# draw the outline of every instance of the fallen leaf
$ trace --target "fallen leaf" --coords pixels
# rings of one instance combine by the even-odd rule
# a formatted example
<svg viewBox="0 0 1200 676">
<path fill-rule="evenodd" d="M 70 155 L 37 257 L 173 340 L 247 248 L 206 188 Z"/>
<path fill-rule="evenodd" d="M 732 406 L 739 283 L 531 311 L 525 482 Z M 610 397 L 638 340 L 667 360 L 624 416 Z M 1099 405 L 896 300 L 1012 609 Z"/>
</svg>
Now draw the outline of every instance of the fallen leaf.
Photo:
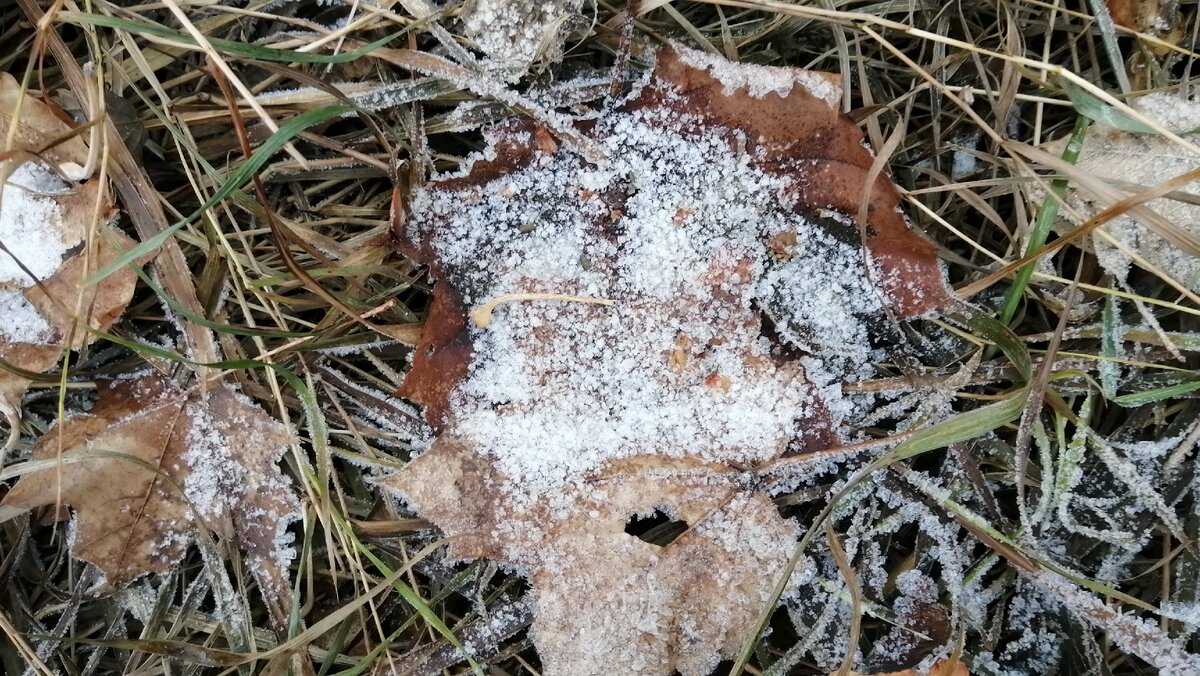
<svg viewBox="0 0 1200 676">
<path fill-rule="evenodd" d="M 1068 203 L 1085 218 L 1089 218 L 1118 200 L 1200 167 L 1200 157 L 1157 134 L 1142 134 L 1125 131 L 1095 122 L 1085 137 L 1067 197 Z M 1195 193 L 1200 185 L 1198 181 L 1185 187 L 1176 200 L 1171 196 L 1155 199 L 1112 220 L 1102 227 L 1102 233 L 1091 237 L 1100 264 L 1118 279 L 1125 280 L 1132 264 L 1161 270 L 1194 291 L 1200 290 L 1200 207 L 1187 200 L 1183 193 Z M 1200 104 L 1171 93 L 1157 93 L 1131 100 L 1129 104 L 1170 130 L 1200 141 Z M 1061 140 L 1046 145 L 1048 151 L 1059 154 L 1065 141 Z"/>
<path fill-rule="evenodd" d="M 6 251 L 0 252 L 0 309 L 7 320 L 0 325 L 0 358 L 16 369 L 36 373 L 52 368 L 66 349 L 78 349 L 96 340 L 95 330 L 105 330 L 120 317 L 133 295 L 137 279 L 135 271 L 123 268 L 91 287 L 83 284 L 85 278 L 135 243 L 109 224 L 118 211 L 97 178 L 77 184 L 63 176 L 78 176 L 88 162 L 88 148 L 51 106 L 32 96 L 19 97 L 20 84 L 7 73 L 0 73 L 0 138 L 12 131 L 14 142 L 0 166 L 0 239 Z M 25 375 L 6 369 L 0 371 L 0 410 L 11 422 L 10 445 L 16 438 L 21 399 L 31 380 Z M 20 97 L 20 118 L 13 117 Z"/>
<path fill-rule="evenodd" d="M 228 385 L 217 385 L 207 391 L 180 388 L 161 376 L 142 377 L 103 383 L 98 402 L 89 413 L 71 415 L 55 424 L 34 446 L 33 461 L 61 458 L 68 462 L 24 475 L 0 503 L 0 522 L 34 508 L 61 503 L 72 506 L 76 515 L 71 538 L 72 555 L 96 565 L 111 588 L 147 573 L 161 572 L 178 563 L 201 528 L 243 549 L 278 625 L 285 627 L 290 606 L 287 567 L 292 552 L 286 528 L 299 508 L 290 484 L 276 465 L 282 452 L 294 440 L 278 422 Z"/>
<path fill-rule="evenodd" d="M 969 671 L 966 665 L 962 662 L 956 659 L 945 658 L 936 662 L 930 670 L 929 676 L 969 676 Z"/>
<path fill-rule="evenodd" d="M 4 148 L 8 151 L 22 151 L 39 154 L 42 159 L 70 173 L 72 169 L 85 167 L 88 156 L 88 146 L 80 135 L 71 135 L 72 127 L 46 102 L 22 92 L 20 83 L 8 72 L 0 72 L 0 129 L 7 135 L 12 134 L 12 143 Z"/>
<path fill-rule="evenodd" d="M 1180 50 L 1176 48 L 1188 34 L 1187 23 L 1183 21 L 1178 0 L 1105 0 L 1112 23 L 1140 34 L 1135 47 L 1127 52 L 1126 66 L 1132 88 L 1139 91 L 1157 89 L 1161 83 L 1158 73 L 1171 65 L 1171 60 L 1178 59 Z"/>
<path fill-rule="evenodd" d="M 1166 38 L 1168 42 L 1175 43 L 1182 37 L 1181 19 L 1178 0 L 1106 0 L 1106 4 L 1114 23 L 1128 29 L 1162 38 Z"/>
<path fill-rule="evenodd" d="M 895 187 L 883 176 L 869 187 L 867 225 L 854 223 L 873 160 L 857 127 L 838 113 L 841 89 L 835 76 L 796 70 L 742 66 L 689 51 L 664 50 L 647 82 L 624 104 L 578 126 L 609 159 L 597 166 L 533 121 L 519 121 L 489 132 L 490 148 L 460 175 L 439 178 L 415 192 L 401 237 L 403 249 L 438 279 L 422 338 L 400 392 L 421 404 L 440 438 L 401 472 L 382 480 L 449 536 L 449 557 L 496 559 L 524 570 L 534 589 L 535 617 L 531 631 L 547 674 L 704 674 L 738 650 L 762 609 L 800 534 L 758 484 L 755 467 L 790 454 L 817 452 L 839 441 L 838 430 L 853 412 L 837 384 L 872 372 L 893 329 L 888 319 L 926 315 L 953 302 L 932 247 L 906 226 Z M 651 543 L 628 531 L 632 521 L 656 513 L 687 524 L 679 537 Z"/>
</svg>

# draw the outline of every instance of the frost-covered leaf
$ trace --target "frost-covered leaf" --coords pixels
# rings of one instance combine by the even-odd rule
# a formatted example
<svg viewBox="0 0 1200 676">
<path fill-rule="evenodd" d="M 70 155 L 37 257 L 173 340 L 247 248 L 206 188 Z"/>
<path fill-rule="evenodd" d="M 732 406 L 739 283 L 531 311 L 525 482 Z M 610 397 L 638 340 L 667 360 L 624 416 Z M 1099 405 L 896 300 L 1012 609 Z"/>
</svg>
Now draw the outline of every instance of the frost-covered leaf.
<svg viewBox="0 0 1200 676">
<path fill-rule="evenodd" d="M 1123 280 L 1136 260 L 1130 252 L 1194 290 L 1200 291 L 1200 208 L 1187 195 L 1197 192 L 1200 182 L 1188 185 L 1179 195 L 1159 198 L 1112 220 L 1103 226 L 1103 234 L 1092 237 L 1098 259 L 1105 269 Z M 1160 135 L 1134 133 L 1096 123 L 1088 132 L 1077 165 L 1083 175 L 1100 179 L 1090 186 L 1073 181 L 1067 199 L 1084 217 L 1090 217 L 1122 198 L 1200 167 L 1200 158 Z M 1133 107 L 1171 131 L 1189 136 L 1193 141 L 1200 140 L 1200 104 L 1173 93 L 1156 93 L 1130 101 Z"/>
<path fill-rule="evenodd" d="M 400 393 L 420 403 L 440 436 L 429 451 L 382 484 L 401 494 L 450 536 L 452 557 L 496 559 L 524 569 L 535 591 L 533 634 L 547 674 L 703 674 L 737 651 L 761 611 L 800 533 L 797 525 L 783 519 L 757 480 L 754 467 L 783 457 L 819 451 L 839 442 L 839 430 L 854 414 L 838 383 L 871 374 L 895 331 L 888 317 L 909 318 L 935 311 L 953 301 L 931 247 L 906 226 L 895 188 L 882 176 L 870 187 L 866 225 L 855 222 L 873 159 L 857 128 L 839 114 L 840 86 L 834 76 L 795 70 L 741 66 L 693 52 L 666 50 L 645 85 L 621 106 L 577 126 L 608 159 L 591 165 L 574 147 L 533 122 L 514 122 L 490 133 L 490 148 L 460 175 L 441 177 L 414 193 L 403 239 L 409 255 L 428 265 L 437 282 L 423 337 Z M 682 524 L 679 537 L 640 538 L 630 525 L 655 513 Z"/>
<path fill-rule="evenodd" d="M 544 56 L 549 60 L 556 60 L 560 57 L 567 30 L 573 24 L 588 25 L 581 13 L 584 0 L 473 0 L 467 3 L 463 18 L 465 32 L 490 59 L 492 67 L 519 75 L 539 56 Z"/>
<path fill-rule="evenodd" d="M 130 269 L 121 269 L 94 286 L 84 286 L 84 279 L 135 243 L 107 223 L 118 213 L 98 178 L 77 183 L 64 177 L 79 177 L 87 162 L 88 147 L 48 104 L 27 95 L 20 101 L 20 119 L 13 125 L 20 85 L 8 74 L 0 73 L 0 138 L 12 130 L 15 142 L 0 165 L 0 239 L 6 251 L 0 252 L 0 311 L 6 320 L 0 323 L 0 357 L 17 369 L 41 373 L 55 364 L 64 349 L 76 349 L 92 342 L 96 335 L 87 329 L 105 330 L 122 315 L 133 294 L 138 276 Z M 19 415 L 21 398 L 30 381 L 8 370 L 0 370 L 0 411 L 12 421 Z M 30 153 L 41 153 L 40 159 L 33 159 Z"/>
<path fill-rule="evenodd" d="M 287 565 L 291 552 L 286 528 L 297 512 L 297 501 L 290 484 L 277 467 L 280 455 L 292 439 L 283 426 L 230 386 L 217 385 L 208 390 L 182 389 L 158 375 L 105 383 L 98 402 L 89 413 L 70 415 L 50 429 L 34 448 L 32 461 L 63 460 L 23 476 L 0 504 L 0 519 L 61 501 L 75 510 L 71 549 L 74 556 L 97 565 L 111 587 L 150 572 L 162 572 L 179 561 L 201 528 L 237 545 L 245 552 L 277 621 L 286 623 Z"/>
</svg>

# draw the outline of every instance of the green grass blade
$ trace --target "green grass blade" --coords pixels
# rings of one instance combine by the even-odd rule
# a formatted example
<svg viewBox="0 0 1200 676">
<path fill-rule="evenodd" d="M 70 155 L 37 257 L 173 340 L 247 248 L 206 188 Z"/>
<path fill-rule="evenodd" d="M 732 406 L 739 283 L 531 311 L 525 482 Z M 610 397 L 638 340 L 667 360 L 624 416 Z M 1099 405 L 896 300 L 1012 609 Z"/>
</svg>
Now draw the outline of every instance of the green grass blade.
<svg viewBox="0 0 1200 676">
<path fill-rule="evenodd" d="M 1018 384 L 1024 385 L 1032 381 L 1033 375 L 1033 364 L 1029 351 L 1025 344 L 1004 322 L 994 319 L 982 311 L 967 306 L 963 311 L 946 316 L 951 320 L 962 324 L 992 343 L 1002 351 L 1018 371 Z"/>
<path fill-rule="evenodd" d="M 221 186 L 207 201 L 187 217 L 169 226 L 159 233 L 126 252 L 93 274 L 84 282 L 84 286 L 92 286 L 117 270 L 154 251 L 178 231 L 247 183 L 270 159 L 273 155 L 281 150 L 294 138 L 311 127 L 333 119 L 353 110 L 345 106 L 329 106 L 302 113 L 280 126 L 278 131 L 270 136 Z"/>
<path fill-rule="evenodd" d="M 403 581 L 398 579 L 393 584 L 394 588 L 406 602 L 420 614 L 422 618 L 449 642 L 462 653 L 474 673 L 478 676 L 484 676 L 484 672 L 470 653 L 466 651 L 462 644 L 454 633 L 417 593 Z M 391 574 L 392 568 L 376 555 L 358 539 L 351 528 L 346 524 L 345 529 L 356 548 L 364 556 L 386 576 Z M 342 517 L 334 515 L 340 522 Z"/>
<path fill-rule="evenodd" d="M 283 338 L 300 338 L 311 335 L 310 333 L 278 330 L 261 329 L 234 325 L 210 320 L 193 312 L 181 304 L 157 284 L 152 277 L 139 267 L 133 266 L 141 280 L 148 288 L 175 313 L 191 323 L 195 323 L 215 332 L 233 335 L 256 337 Z M 120 245 L 115 242 L 115 238 L 110 238 L 109 244 L 121 252 Z"/>
<path fill-rule="evenodd" d="M 1028 387 L 1023 387 L 1011 393 L 1002 401 L 959 414 L 922 430 L 853 475 L 839 492 L 833 496 L 816 520 L 810 525 L 776 583 L 771 602 L 765 606 L 757 621 L 756 627 L 747 637 L 729 674 L 742 674 L 755 649 L 793 570 L 803 554 L 811 534 L 818 531 L 840 503 L 856 486 L 875 472 L 895 462 L 956 443 L 978 437 L 1018 418 L 1023 410 L 1027 399 Z"/>
<path fill-rule="evenodd" d="M 366 55 L 378 48 L 383 47 L 407 33 L 411 27 L 391 34 L 354 50 L 332 55 L 324 55 L 276 49 L 225 39 L 210 37 L 208 41 L 216 51 L 229 55 L 249 59 L 289 63 L 337 64 L 353 61 Z M 103 27 L 127 31 L 131 33 L 152 36 L 192 46 L 198 46 L 196 41 L 190 34 L 147 22 L 102 15 L 78 12 L 65 11 L 56 14 L 60 22 L 82 26 Z"/>
<path fill-rule="evenodd" d="M 1125 407 L 1135 407 L 1164 400 L 1185 396 L 1200 389 L 1200 375 L 1193 379 L 1173 385 L 1112 397 L 1111 401 Z"/>
<path fill-rule="evenodd" d="M 982 436 L 1018 418 L 1026 403 L 1028 388 L 1022 388 L 1012 392 L 1002 400 L 985 406 L 958 414 L 921 430 L 873 462 L 872 466 L 879 469 L 901 460 Z"/>
<path fill-rule="evenodd" d="M 1098 364 L 1098 372 L 1103 393 L 1106 399 L 1114 400 L 1119 383 L 1120 367 L 1118 360 L 1123 356 L 1120 349 L 1122 328 L 1120 324 L 1117 302 L 1115 296 L 1107 296 L 1102 313 L 1101 348 L 1101 356 L 1106 358 Z"/>
<path fill-rule="evenodd" d="M 1154 129 L 1122 112 L 1066 79 L 1059 79 L 1058 83 L 1062 88 L 1079 114 L 1089 119 L 1120 130 L 1144 134 L 1156 134 Z"/>
<path fill-rule="evenodd" d="M 1026 245 L 1022 251 L 1022 255 L 1026 255 L 1043 247 L 1047 241 L 1050 231 L 1058 216 L 1059 210 L 1059 203 L 1065 193 L 1068 183 L 1067 179 L 1054 179 L 1050 185 L 1051 195 L 1046 195 L 1038 209 Z M 999 318 L 1005 324 L 1010 324 L 1035 269 L 1035 263 L 1031 263 L 1017 271 L 1004 299 Z M 1062 160 L 1074 164 L 1078 159 L 1089 122 L 1089 118 L 1081 113 L 1077 118 L 1068 143 L 1062 154 Z"/>
</svg>

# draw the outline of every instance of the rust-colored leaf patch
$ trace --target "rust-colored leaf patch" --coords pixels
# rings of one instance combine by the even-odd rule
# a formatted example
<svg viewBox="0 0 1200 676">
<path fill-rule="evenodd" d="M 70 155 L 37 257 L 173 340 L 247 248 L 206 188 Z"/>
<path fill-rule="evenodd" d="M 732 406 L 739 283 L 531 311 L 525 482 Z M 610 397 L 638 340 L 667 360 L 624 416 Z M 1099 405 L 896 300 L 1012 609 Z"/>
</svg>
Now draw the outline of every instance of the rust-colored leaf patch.
<svg viewBox="0 0 1200 676">
<path fill-rule="evenodd" d="M 932 247 L 906 226 L 896 189 L 883 177 L 869 186 L 867 224 L 854 222 L 873 159 L 856 127 L 837 112 L 840 87 L 835 77 L 804 71 L 741 66 L 686 50 L 660 52 L 654 72 L 626 102 L 578 126 L 608 158 L 597 165 L 534 122 L 516 122 L 490 132 L 490 148 L 460 175 L 440 178 L 414 193 L 403 235 L 405 251 L 428 266 L 438 282 L 425 333 L 401 392 L 422 404 L 440 437 L 402 472 L 382 480 L 450 536 L 451 557 L 501 560 L 525 570 L 535 592 L 534 638 L 547 674 L 704 674 L 737 651 L 761 610 L 801 531 L 779 515 L 754 469 L 787 455 L 818 452 L 835 443 L 857 413 L 838 384 L 872 374 L 894 332 L 891 320 L 928 314 L 953 302 Z M 633 525 L 655 513 L 669 517 L 678 533 L 644 540 Z"/>
</svg>

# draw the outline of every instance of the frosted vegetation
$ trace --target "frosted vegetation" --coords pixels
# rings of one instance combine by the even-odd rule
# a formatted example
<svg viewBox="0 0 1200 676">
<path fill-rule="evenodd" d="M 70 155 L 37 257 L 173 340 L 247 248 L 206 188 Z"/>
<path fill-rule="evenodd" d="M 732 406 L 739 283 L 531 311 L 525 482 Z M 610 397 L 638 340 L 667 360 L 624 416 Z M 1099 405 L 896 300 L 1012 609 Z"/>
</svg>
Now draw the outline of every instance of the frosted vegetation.
<svg viewBox="0 0 1200 676">
<path fill-rule="evenodd" d="M 888 356 L 884 294 L 873 288 L 848 215 L 828 210 L 801 218 L 779 197 L 790 179 L 756 169 L 754 153 L 729 152 L 729 128 L 700 131 L 697 119 L 652 109 L 628 115 L 600 115 L 592 132 L 609 164 L 591 165 L 560 151 L 481 185 L 418 192 L 408 226 L 428 242 L 467 308 L 513 294 L 515 301 L 498 306 L 487 329 L 474 328 L 474 365 L 452 399 L 455 438 L 486 456 L 508 481 L 493 487 L 521 505 L 548 500 L 566 521 L 599 467 L 653 451 L 667 457 L 697 457 L 715 463 L 751 466 L 774 459 L 780 439 L 810 435 L 816 405 L 828 411 L 847 444 L 866 440 L 860 429 L 886 421 L 895 434 L 920 421 L 953 416 L 952 393 L 969 382 L 959 374 L 912 397 L 844 393 L 843 384 L 872 379 Z M 975 674 L 1039 674 L 1055 672 L 1071 650 L 1100 655 L 1088 628 L 1142 633 L 1123 648 L 1163 668 L 1200 668 L 1182 645 L 1144 620 L 1108 621 L 1103 604 L 1075 585 L 1085 581 L 1118 582 L 1162 526 L 1182 534 L 1182 525 L 1165 492 L 1172 478 L 1166 457 L 1191 458 L 1197 440 L 1195 423 L 1158 445 L 1111 443 L 1084 425 L 1067 438 L 1035 419 L 1030 429 L 1043 489 L 1028 491 L 1008 536 L 1019 552 L 1058 573 L 1016 574 L 983 546 L 971 528 L 1002 525 L 993 483 L 979 476 L 979 466 L 1013 454 L 1002 439 L 987 435 L 919 471 L 875 474 L 851 493 L 835 513 L 868 615 L 892 625 L 854 657 L 859 671 L 933 661 L 952 652 L 958 636 L 970 637 L 965 655 Z M 804 661 L 834 671 L 845 657 L 853 618 L 845 578 L 834 556 L 817 542 L 801 566 L 806 575 L 782 597 L 799 640 L 767 672 L 782 675 Z M 834 105 L 839 99 L 826 82 L 787 71 L 756 69 L 685 51 L 685 62 L 712 72 L 730 92 L 785 96 L 797 85 Z M 731 308 L 761 307 L 786 345 L 803 350 L 806 383 L 744 366 L 730 349 L 747 344 L 765 359 L 776 350 L 755 325 L 729 325 Z M 776 490 L 798 491 L 854 469 L 869 453 L 845 462 L 800 462 Z M 489 137 L 492 147 L 443 182 L 452 186 L 481 162 L 502 162 L 506 148 L 537 145 L 531 133 L 506 130 Z M 966 354 L 969 346 L 931 331 L 921 353 L 933 360 Z M 687 385 L 661 356 L 678 353 L 691 367 L 720 379 Z M 916 531 L 915 556 L 897 577 L 895 537 Z M 794 246 L 780 257 L 767 248 L 782 232 L 797 234 Z M 597 237 L 594 223 L 620 219 L 613 238 Z M 503 559 L 530 561 L 513 539 Z M 521 294 L 561 294 L 577 300 L 519 299 Z M 1069 554 L 1080 537 L 1093 543 L 1084 557 Z M 593 197 L 617 190 L 620 210 Z M 1088 420 L 1092 401 L 1085 397 L 1079 413 Z"/>
<path fill-rule="evenodd" d="M 22 2 L 0 12 L 0 33 L 16 47 L 0 55 L 6 85 L 55 121 L 29 138 L 7 130 L 12 101 L 0 101 L 0 195 L 0 359 L 0 409 L 8 420 L 0 508 L 5 633 L 0 668 L 35 673 L 388 673 L 703 674 L 937 674 L 954 657 L 973 675 L 1200 673 L 1200 332 L 1198 197 L 1200 107 L 1194 99 L 1195 3 L 889 3 L 273 0 L 263 3 L 72 4 L 40 25 Z M 934 262 L 916 282 L 874 242 L 884 216 L 911 223 Z M 845 112 L 845 138 L 801 115 L 768 119 L 786 96 Z M 92 80 L 101 77 L 107 116 L 145 132 L 140 142 L 81 125 L 98 111 Z M 670 85 L 651 77 L 656 49 L 678 44 L 690 77 Z M 421 384 L 447 400 L 422 406 L 414 374 L 443 348 L 469 347 Z M 800 131 L 779 163 L 742 121 Z M 1075 231 L 1119 202 L 1173 179 L 1175 184 L 1086 234 Z M 1041 254 L 1028 278 L 1005 266 L 1065 234 L 1072 242 Z M 93 276 L 117 256 L 169 229 L 102 281 Z M 898 188 L 879 203 L 857 198 L 874 176 Z M 109 288 L 124 274 L 121 303 L 106 304 L 79 290 Z M 697 103 L 740 101 L 719 124 Z M 896 312 L 902 293 L 929 303 L 922 312 Z M 256 92 L 249 102 L 222 85 L 231 77 Z M 197 47 L 191 27 L 203 33 L 221 60 Z M 65 156 L 65 138 L 98 151 Z M 838 155 L 848 147 L 869 159 L 860 167 Z M 386 35 L 388 45 L 347 56 Z M 61 289 L 41 289 L 62 268 Z M 811 196 L 850 195 L 836 206 Z"/>
<path fill-rule="evenodd" d="M 780 198 L 791 179 L 752 168 L 750 156 L 729 153 L 724 129 L 696 136 L 680 134 L 697 123 L 669 112 L 653 111 L 600 121 L 595 133 L 613 164 L 600 170 L 573 158 L 542 162 L 479 188 L 423 193 L 413 204 L 412 224 L 426 224 L 439 260 L 456 269 L 456 283 L 469 307 L 506 294 L 551 293 L 612 301 L 612 307 L 559 301 L 514 302 L 498 308 L 487 330 L 478 330 L 473 370 L 459 390 L 455 413 L 457 433 L 493 456 L 514 484 L 539 495 L 614 460 L 654 451 L 668 457 L 698 457 L 711 463 L 755 465 L 777 456 L 780 444 L 810 432 L 799 425 L 816 414 L 813 388 L 803 375 L 757 365 L 771 360 L 771 346 L 756 323 L 737 321 L 755 302 L 772 308 L 783 318 L 782 329 L 812 353 L 809 369 L 832 381 L 869 368 L 883 353 L 871 350 L 865 318 L 882 315 L 879 294 L 867 282 L 861 249 L 836 239 L 823 227 L 796 216 Z M 615 190 L 626 192 L 619 234 L 611 240 L 597 236 L 595 221 L 610 217 L 604 198 L 565 199 L 578 191 L 598 196 Z M 781 232 L 795 233 L 797 254 L 778 260 L 766 247 Z M 534 351 L 529 348 L 544 326 L 555 338 Z M 833 387 L 823 403 L 842 412 L 841 394 Z M 505 142 L 530 143 L 528 134 Z M 711 378 L 688 379 L 693 371 Z"/>
</svg>

